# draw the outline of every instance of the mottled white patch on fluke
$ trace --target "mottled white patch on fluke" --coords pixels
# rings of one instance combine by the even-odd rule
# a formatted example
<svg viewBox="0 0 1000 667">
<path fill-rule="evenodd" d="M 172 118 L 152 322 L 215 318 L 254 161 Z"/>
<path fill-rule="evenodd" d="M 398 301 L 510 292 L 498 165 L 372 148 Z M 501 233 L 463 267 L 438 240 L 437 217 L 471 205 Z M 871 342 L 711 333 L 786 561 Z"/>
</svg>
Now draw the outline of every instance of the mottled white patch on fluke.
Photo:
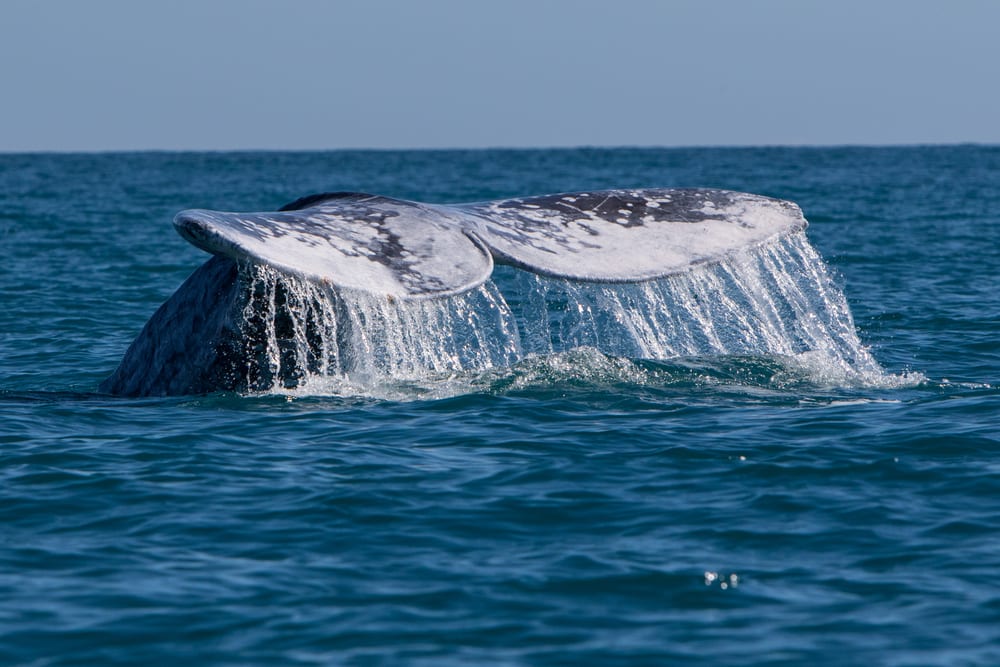
<svg viewBox="0 0 1000 667">
<path fill-rule="evenodd" d="M 479 233 L 498 261 L 513 264 L 536 273 L 569 279 L 598 282 L 640 282 L 683 272 L 696 265 L 723 260 L 735 251 L 757 245 L 806 228 L 806 222 L 798 206 L 791 202 L 738 192 L 702 189 L 659 189 L 651 190 L 618 190 L 551 195 L 467 205 L 461 208 L 481 218 Z"/>
<path fill-rule="evenodd" d="M 243 261 L 259 262 L 295 276 L 339 287 L 406 299 L 436 297 L 462 293 L 482 284 L 492 272 L 493 258 L 540 274 L 590 282 L 640 282 L 683 272 L 698 264 L 721 261 L 736 251 L 766 242 L 802 229 L 807 225 L 798 206 L 790 202 L 737 192 L 701 189 L 649 189 L 570 193 L 461 205 L 432 205 L 355 193 L 319 195 L 300 200 L 301 208 L 267 213 L 229 213 L 201 210 L 183 211 L 174 221 L 182 236 L 204 250 Z"/>
<path fill-rule="evenodd" d="M 295 276 L 339 287 L 392 297 L 411 298 L 439 297 L 467 291 L 483 283 L 493 270 L 491 255 L 478 240 L 466 234 L 459 220 L 445 210 L 425 205 L 369 195 L 352 195 L 331 199 L 300 210 L 259 213 L 235 213 L 204 210 L 186 210 L 176 216 L 175 225 L 182 236 L 198 247 L 213 253 L 264 264 Z"/>
</svg>

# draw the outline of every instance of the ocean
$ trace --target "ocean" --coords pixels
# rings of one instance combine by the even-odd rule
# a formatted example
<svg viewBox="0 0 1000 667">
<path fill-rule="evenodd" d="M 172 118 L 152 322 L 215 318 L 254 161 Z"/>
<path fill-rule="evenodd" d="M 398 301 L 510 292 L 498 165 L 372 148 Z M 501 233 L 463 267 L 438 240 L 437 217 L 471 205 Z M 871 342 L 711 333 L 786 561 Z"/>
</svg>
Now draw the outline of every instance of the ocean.
<svg viewBox="0 0 1000 667">
<path fill-rule="evenodd" d="M 860 147 L 49 154 L 0 154 L 0 664 L 37 667 L 81 665 L 892 665 L 1000 665 L 1000 146 L 958 146 Z M 485 372 L 369 387 L 319 385 L 130 399 L 98 391 L 149 317 L 208 256 L 178 237 L 170 221 L 183 208 L 266 212 L 314 191 L 361 191 L 426 202 L 470 202 L 553 192 L 652 187 L 708 187 L 750 192 L 797 202 L 808 220 L 807 244 L 846 300 L 853 352 L 868 361 L 857 374 L 805 355 L 700 352 L 656 358 L 583 344 L 530 354 Z"/>
</svg>

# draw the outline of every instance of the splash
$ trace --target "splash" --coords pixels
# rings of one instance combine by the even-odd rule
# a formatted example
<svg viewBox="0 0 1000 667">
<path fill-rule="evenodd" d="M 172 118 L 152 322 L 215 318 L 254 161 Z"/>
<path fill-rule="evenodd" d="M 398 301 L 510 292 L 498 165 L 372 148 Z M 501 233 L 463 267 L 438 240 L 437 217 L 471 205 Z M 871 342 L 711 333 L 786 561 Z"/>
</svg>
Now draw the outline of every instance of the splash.
<svg viewBox="0 0 1000 667">
<path fill-rule="evenodd" d="M 697 267 L 688 272 L 660 280 L 637 284 L 605 285 L 554 281 L 522 273 L 521 281 L 532 283 L 518 291 L 527 295 L 520 323 L 527 351 L 543 354 L 588 345 L 609 354 L 632 358 L 657 359 L 710 356 L 778 356 L 798 359 L 807 364 L 822 366 L 833 375 L 881 378 L 885 372 L 858 338 L 847 300 L 832 280 L 821 257 L 802 234 L 795 234 L 773 243 L 740 252 L 719 263 Z"/>
<path fill-rule="evenodd" d="M 246 366 L 228 369 L 230 377 L 245 378 L 245 386 L 234 386 L 237 390 L 261 392 L 321 384 L 356 391 L 371 386 L 399 383 L 511 365 L 523 356 L 513 315 L 496 286 L 490 281 L 465 294 L 437 300 L 403 301 L 301 280 L 262 265 L 248 264 L 239 267 L 243 294 L 237 302 L 238 313 L 224 343 L 224 356 Z"/>
<path fill-rule="evenodd" d="M 595 350 L 606 357 L 659 360 L 729 356 L 785 358 L 790 368 L 802 369 L 826 384 L 883 385 L 888 377 L 858 338 L 846 299 L 832 280 L 820 256 L 801 233 L 736 253 L 724 260 L 656 281 L 622 284 L 583 283 L 544 277 L 509 268 L 498 269 L 493 279 L 465 294 L 441 299 L 406 301 L 344 290 L 287 276 L 260 264 L 240 266 L 242 290 L 225 357 L 238 360 L 247 367 L 231 371 L 246 380 L 240 390 L 256 392 L 287 391 L 390 394 L 463 393 L 497 369 L 511 368 L 526 358 L 556 357 L 577 349 Z"/>
</svg>

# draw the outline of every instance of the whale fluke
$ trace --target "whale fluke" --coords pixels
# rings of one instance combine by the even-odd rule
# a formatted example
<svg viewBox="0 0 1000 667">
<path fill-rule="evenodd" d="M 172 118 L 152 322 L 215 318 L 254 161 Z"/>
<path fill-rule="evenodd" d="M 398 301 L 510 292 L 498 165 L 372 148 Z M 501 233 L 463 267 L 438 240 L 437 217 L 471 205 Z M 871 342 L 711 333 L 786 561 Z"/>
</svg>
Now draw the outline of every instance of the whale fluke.
<svg viewBox="0 0 1000 667">
<path fill-rule="evenodd" d="M 441 297 L 470 290 L 487 280 L 493 268 L 492 256 L 479 239 L 464 232 L 462 215 L 441 207 L 358 193 L 350 193 L 304 198 L 305 208 L 291 208 L 296 202 L 277 212 L 239 213 L 187 209 L 176 216 L 174 223 L 179 233 L 192 244 L 211 253 L 225 255 L 236 260 L 264 264 L 296 277 L 344 288 L 403 298 Z"/>
<path fill-rule="evenodd" d="M 182 211 L 174 221 L 181 236 L 207 252 L 270 266 L 286 274 L 343 288 L 406 299 L 448 296 L 468 291 L 483 283 L 492 272 L 494 260 L 544 275 L 592 282 L 635 282 L 661 278 L 707 262 L 720 261 L 732 252 L 803 229 L 807 225 L 797 204 L 750 194 L 708 189 L 646 189 L 571 193 L 458 205 L 433 205 L 359 193 L 335 193 L 308 196 L 272 213 L 238 213 L 197 210 Z"/>
<path fill-rule="evenodd" d="M 731 253 L 804 229 L 807 224 L 799 207 L 791 202 L 731 191 L 704 189 L 650 189 L 642 190 L 615 190 L 549 195 L 468 205 L 460 208 L 481 218 L 477 230 L 498 262 L 509 263 L 535 273 L 574 280 L 597 282 L 637 282 L 657 279 L 689 270 L 693 266 L 725 259 Z"/>
</svg>

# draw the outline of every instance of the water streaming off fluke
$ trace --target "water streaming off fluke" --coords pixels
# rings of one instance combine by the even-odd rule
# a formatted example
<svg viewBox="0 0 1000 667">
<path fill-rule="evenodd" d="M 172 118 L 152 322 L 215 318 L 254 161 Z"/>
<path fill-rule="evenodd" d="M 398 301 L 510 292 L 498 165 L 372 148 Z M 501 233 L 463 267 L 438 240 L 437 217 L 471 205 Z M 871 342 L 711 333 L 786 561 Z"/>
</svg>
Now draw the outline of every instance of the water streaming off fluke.
<svg viewBox="0 0 1000 667">
<path fill-rule="evenodd" d="M 240 392 L 327 391 L 382 395 L 381 387 L 465 378 L 514 365 L 524 359 L 586 348 L 619 358 L 657 360 L 710 356 L 779 357 L 806 363 L 828 381 L 867 384 L 883 382 L 884 374 L 858 338 L 847 302 L 805 236 L 805 220 L 796 204 L 750 194 L 713 190 L 604 190 L 464 205 L 433 205 L 355 193 L 335 193 L 304 198 L 274 213 L 181 212 L 174 222 L 183 237 L 214 254 L 154 315 L 102 390 L 127 395 L 175 394 L 227 390 Z"/>
<path fill-rule="evenodd" d="M 579 348 L 591 348 L 609 356 L 661 360 L 685 357 L 722 356 L 785 357 L 811 360 L 817 371 L 854 383 L 879 383 L 884 374 L 858 337 L 844 296 L 831 279 L 822 260 L 802 233 L 735 254 L 723 262 L 695 267 L 688 272 L 649 282 L 612 284 L 582 283 L 545 277 L 510 268 L 496 272 L 493 279 L 465 294 L 433 300 L 406 301 L 345 290 L 295 278 L 261 265 L 249 264 L 240 267 L 240 291 L 228 318 L 215 371 L 216 382 L 229 390 L 263 392 L 308 387 L 318 391 L 378 392 L 378 387 L 452 377 L 457 374 L 472 378 L 486 370 L 509 367 L 530 355 L 553 355 Z"/>
</svg>

